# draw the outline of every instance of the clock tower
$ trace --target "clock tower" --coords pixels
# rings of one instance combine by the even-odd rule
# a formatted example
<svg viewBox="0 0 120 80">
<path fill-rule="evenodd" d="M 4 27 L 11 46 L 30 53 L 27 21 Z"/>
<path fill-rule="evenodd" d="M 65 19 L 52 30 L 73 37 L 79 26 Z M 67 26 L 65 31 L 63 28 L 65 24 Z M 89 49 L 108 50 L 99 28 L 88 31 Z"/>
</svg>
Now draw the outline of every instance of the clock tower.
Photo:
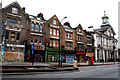
<svg viewBox="0 0 120 80">
<path fill-rule="evenodd" d="M 109 21 L 109 19 L 108 15 L 107 17 L 105 12 L 104 10 L 104 16 L 102 18 L 103 21 L 102 24 L 109 24 L 108 19 Z"/>
</svg>

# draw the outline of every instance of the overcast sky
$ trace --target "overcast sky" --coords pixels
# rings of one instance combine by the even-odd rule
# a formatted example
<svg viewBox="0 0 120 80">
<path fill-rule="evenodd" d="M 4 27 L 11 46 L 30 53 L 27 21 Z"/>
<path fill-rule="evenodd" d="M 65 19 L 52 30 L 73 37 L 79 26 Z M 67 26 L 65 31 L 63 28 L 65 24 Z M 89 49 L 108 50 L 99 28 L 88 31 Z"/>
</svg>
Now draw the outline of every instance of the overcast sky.
<svg viewBox="0 0 120 80">
<path fill-rule="evenodd" d="M 85 29 L 89 29 L 86 27 L 92 26 L 95 28 L 93 29 L 99 28 L 102 23 L 102 19 L 101 18 L 104 14 L 104 9 L 106 13 L 106 14 L 109 18 L 109 22 L 113 28 L 117 36 L 116 37 L 117 39 L 118 35 L 118 3 L 120 0 L 16 0 L 21 5 L 21 7 L 26 7 L 26 13 L 33 14 L 31 15 L 36 15 L 41 12 L 43 13 L 45 19 L 47 20 L 51 18 L 55 13 L 60 21 L 63 17 L 67 16 L 67 19 L 64 19 L 62 22 L 62 24 L 67 21 L 71 23 L 70 24 L 73 28 L 78 26 L 78 24 L 81 24 L 84 30 Z M 11 3 L 15 0 L 0 0 L 3 4 L 3 8 L 4 7 Z"/>
</svg>

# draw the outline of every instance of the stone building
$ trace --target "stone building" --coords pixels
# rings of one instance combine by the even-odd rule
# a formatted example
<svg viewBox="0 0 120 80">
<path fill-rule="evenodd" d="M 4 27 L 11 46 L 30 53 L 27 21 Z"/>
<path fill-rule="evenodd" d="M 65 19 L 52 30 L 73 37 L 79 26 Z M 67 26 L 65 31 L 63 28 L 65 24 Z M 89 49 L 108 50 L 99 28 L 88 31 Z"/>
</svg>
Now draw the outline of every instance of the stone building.
<svg viewBox="0 0 120 80">
<path fill-rule="evenodd" d="M 103 21 L 101 26 L 100 27 L 100 28 L 92 30 L 94 31 L 90 33 L 94 34 L 93 35 L 95 40 L 94 44 L 95 46 L 95 61 L 100 62 L 114 61 L 117 57 L 118 53 L 117 46 L 117 40 L 115 39 L 115 35 L 116 35 L 113 29 L 108 20 L 109 20 L 109 18 L 104 12 L 104 16 L 102 18 Z"/>
</svg>

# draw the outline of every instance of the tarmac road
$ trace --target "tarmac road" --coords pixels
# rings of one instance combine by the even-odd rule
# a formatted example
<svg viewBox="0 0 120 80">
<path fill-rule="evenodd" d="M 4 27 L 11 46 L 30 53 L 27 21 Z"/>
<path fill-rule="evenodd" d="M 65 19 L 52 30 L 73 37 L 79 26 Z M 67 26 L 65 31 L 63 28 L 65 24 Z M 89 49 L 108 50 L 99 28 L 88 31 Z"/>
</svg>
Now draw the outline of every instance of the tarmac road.
<svg viewBox="0 0 120 80">
<path fill-rule="evenodd" d="M 45 72 L 41 73 L 37 73 L 27 74 L 27 73 L 23 75 L 19 74 L 21 75 L 4 75 L 1 77 L 6 78 L 118 78 L 119 77 L 118 72 L 119 69 L 118 68 L 120 65 L 118 67 L 118 64 L 113 64 L 115 65 L 109 65 L 95 66 L 91 66 L 79 67 L 79 70 L 77 71 L 70 71 L 56 72 L 49 72 L 45 73 L 47 72 L 43 73 Z"/>
</svg>

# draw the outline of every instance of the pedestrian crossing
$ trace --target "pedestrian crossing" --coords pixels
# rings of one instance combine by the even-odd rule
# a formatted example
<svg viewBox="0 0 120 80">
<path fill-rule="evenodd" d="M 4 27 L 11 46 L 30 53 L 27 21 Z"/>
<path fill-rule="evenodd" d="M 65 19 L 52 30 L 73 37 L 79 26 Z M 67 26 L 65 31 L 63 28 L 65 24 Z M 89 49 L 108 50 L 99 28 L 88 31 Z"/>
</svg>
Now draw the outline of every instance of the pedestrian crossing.
<svg viewBox="0 0 120 80">
<path fill-rule="evenodd" d="M 104 66 L 96 66 L 98 67 L 94 66 L 96 67 L 93 66 L 91 67 L 79 67 L 79 71 L 81 72 L 85 72 L 96 71 L 102 71 L 107 70 L 116 69 L 116 70 L 120 67 L 116 66 L 112 67 L 114 66 L 107 67 L 109 66 L 102 67 Z"/>
</svg>

